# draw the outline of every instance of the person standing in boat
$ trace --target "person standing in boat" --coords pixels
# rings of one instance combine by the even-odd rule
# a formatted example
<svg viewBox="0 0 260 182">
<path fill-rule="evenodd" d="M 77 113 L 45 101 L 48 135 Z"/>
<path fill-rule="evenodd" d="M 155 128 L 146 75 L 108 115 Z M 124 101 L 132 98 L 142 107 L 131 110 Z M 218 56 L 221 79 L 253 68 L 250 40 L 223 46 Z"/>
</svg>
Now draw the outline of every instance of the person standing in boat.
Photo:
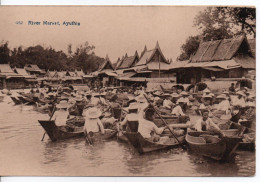
<svg viewBox="0 0 260 182">
<path fill-rule="evenodd" d="M 225 136 L 223 132 L 220 129 L 211 119 L 210 117 L 209 119 L 209 112 L 210 111 L 206 110 L 202 113 L 202 118 L 198 119 L 194 125 L 194 129 L 197 131 L 208 131 L 221 134 L 223 136 Z"/>
<path fill-rule="evenodd" d="M 90 108 L 83 114 L 86 119 L 85 122 L 84 126 L 84 130 L 85 136 L 86 136 L 91 133 L 91 132 L 96 133 L 100 132 L 101 134 L 105 134 L 104 126 L 99 118 L 101 116 L 101 112 L 98 108 L 94 107 L 93 107 L 91 108 Z"/>
<path fill-rule="evenodd" d="M 65 123 L 69 116 L 69 113 L 67 109 L 69 105 L 67 101 L 65 100 L 61 100 L 59 104 L 56 105 L 56 110 L 53 116 L 53 118 L 58 126 L 65 125 Z"/>
</svg>

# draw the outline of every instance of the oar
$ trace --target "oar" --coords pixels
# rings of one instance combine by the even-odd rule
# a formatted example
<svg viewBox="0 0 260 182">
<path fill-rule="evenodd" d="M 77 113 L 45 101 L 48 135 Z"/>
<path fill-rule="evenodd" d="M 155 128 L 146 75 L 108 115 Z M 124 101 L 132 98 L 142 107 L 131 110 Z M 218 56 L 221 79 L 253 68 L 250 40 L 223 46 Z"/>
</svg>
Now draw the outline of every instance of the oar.
<svg viewBox="0 0 260 182">
<path fill-rule="evenodd" d="M 157 110 L 149 100 L 145 94 L 144 95 L 144 96 L 148 102 L 155 111 L 160 118 L 162 120 L 165 125 L 169 130 L 174 137 L 177 141 L 182 147 L 184 149 L 186 149 L 186 145 L 185 147 L 184 144 L 180 142 L 176 136 L 174 134 L 171 129 L 168 125 L 166 121 L 165 121 Z"/>
<path fill-rule="evenodd" d="M 55 104 L 54 107 L 49 120 L 50 122 L 56 110 Z M 44 133 L 41 141 L 43 141 L 46 133 L 45 131 Z"/>
</svg>

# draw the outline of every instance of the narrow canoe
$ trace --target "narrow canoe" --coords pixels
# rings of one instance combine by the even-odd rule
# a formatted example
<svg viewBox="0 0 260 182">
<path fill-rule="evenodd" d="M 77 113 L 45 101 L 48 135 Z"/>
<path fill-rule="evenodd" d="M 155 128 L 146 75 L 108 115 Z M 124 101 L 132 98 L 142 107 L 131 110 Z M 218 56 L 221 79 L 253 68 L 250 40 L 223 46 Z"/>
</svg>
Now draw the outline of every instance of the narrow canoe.
<svg viewBox="0 0 260 182">
<path fill-rule="evenodd" d="M 180 142 L 179 144 L 178 141 L 174 138 L 169 138 L 167 141 L 167 142 L 162 141 L 154 142 L 148 140 L 142 137 L 142 135 L 138 132 L 125 132 L 124 134 L 127 138 L 130 143 L 135 147 L 140 154 L 159 150 L 172 148 L 176 147 L 181 144 L 180 143 L 184 143 L 185 141 L 185 136 L 181 136 L 177 137 Z"/>
<path fill-rule="evenodd" d="M 240 135 L 243 134 L 248 134 L 255 133 L 255 131 L 247 127 L 239 125 L 239 124 L 232 122 L 232 124 L 230 126 L 229 130 L 236 130 L 240 131 L 236 135 L 235 132 L 233 136 L 237 136 L 239 133 Z M 255 149 L 255 140 L 250 140 L 252 141 L 242 141 L 239 143 L 238 150 L 243 150 L 254 151 Z M 224 133 L 226 134 L 225 130 Z M 240 132 L 242 131 L 243 133 Z"/>
<path fill-rule="evenodd" d="M 26 104 L 26 103 L 30 104 L 34 104 L 35 102 L 31 99 L 27 97 L 22 96 L 18 96 L 18 98 L 22 103 Z"/>
<path fill-rule="evenodd" d="M 108 140 L 114 138 L 116 136 L 117 132 L 116 130 L 109 129 L 105 129 L 105 134 L 101 134 L 100 132 L 90 133 L 87 135 L 89 136 L 88 139 L 90 139 L 92 143 L 99 142 L 99 141 Z M 87 138 L 86 139 L 87 141 Z"/>
<path fill-rule="evenodd" d="M 221 139 L 215 136 L 210 135 L 209 136 L 207 132 L 201 132 L 191 131 L 186 134 L 186 138 L 185 138 L 191 150 L 192 151 L 203 156 L 204 156 L 217 160 L 226 160 L 230 158 L 237 148 L 242 139 L 241 137 L 225 137 L 221 138 Z"/>
<path fill-rule="evenodd" d="M 12 101 L 17 105 L 22 104 L 22 102 L 18 99 L 14 97 L 11 96 Z"/>
<path fill-rule="evenodd" d="M 48 121 L 50 120 L 38 120 L 38 121 L 44 129 L 48 135 L 51 140 L 54 141 L 67 139 L 77 137 L 82 137 L 84 136 L 83 127 L 79 127 L 74 130 L 76 131 L 70 132 L 69 133 L 65 127 L 66 126 L 58 126 L 56 125 L 54 120 Z"/>
</svg>

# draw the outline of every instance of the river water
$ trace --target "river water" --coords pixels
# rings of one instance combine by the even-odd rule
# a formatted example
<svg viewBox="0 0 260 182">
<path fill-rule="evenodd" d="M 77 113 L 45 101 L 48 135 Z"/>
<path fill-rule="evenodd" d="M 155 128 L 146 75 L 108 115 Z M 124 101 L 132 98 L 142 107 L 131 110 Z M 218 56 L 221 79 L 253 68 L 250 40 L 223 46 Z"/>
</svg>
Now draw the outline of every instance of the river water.
<svg viewBox="0 0 260 182">
<path fill-rule="evenodd" d="M 97 144 L 93 147 L 89 146 L 82 138 L 56 142 L 51 142 L 46 134 L 44 141 L 41 141 L 44 131 L 37 120 L 47 118 L 48 116 L 40 113 L 35 110 L 34 106 L 18 105 L 14 105 L 9 96 L 5 96 L 4 101 L 0 103 L 0 175 L 17 175 L 21 176 L 25 175 L 48 176 L 120 176 L 252 176 L 255 172 L 255 152 L 243 151 L 237 151 L 236 157 L 231 161 L 223 163 L 204 158 L 183 150 L 179 148 L 166 151 L 154 152 L 143 155 L 138 154 L 130 145 L 117 141 L 116 139 Z"/>
</svg>

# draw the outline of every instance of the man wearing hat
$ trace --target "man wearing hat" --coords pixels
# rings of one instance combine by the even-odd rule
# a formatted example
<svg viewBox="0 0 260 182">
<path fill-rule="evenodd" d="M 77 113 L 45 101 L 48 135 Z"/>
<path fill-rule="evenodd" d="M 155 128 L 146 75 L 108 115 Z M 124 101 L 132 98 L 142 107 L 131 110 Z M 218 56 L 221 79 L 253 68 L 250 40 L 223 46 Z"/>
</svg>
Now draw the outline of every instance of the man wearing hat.
<svg viewBox="0 0 260 182">
<path fill-rule="evenodd" d="M 144 117 L 139 120 L 138 132 L 145 138 L 149 140 L 154 142 L 158 142 L 160 140 L 160 136 L 159 135 L 165 130 L 166 126 L 164 127 L 160 127 L 160 128 L 155 125 L 153 121 L 154 121 L 155 115 L 155 111 L 153 109 L 149 108 L 145 111 Z"/>
<path fill-rule="evenodd" d="M 231 118 L 231 106 L 229 101 L 227 97 L 225 96 L 227 95 L 222 94 L 218 96 L 217 95 L 217 100 L 219 103 L 215 105 L 214 110 L 215 111 L 212 111 L 214 116 L 218 117 L 219 118 L 223 118 L 223 119 L 225 118 L 226 120 Z"/>
<path fill-rule="evenodd" d="M 56 124 L 60 126 L 65 124 L 65 123 L 69 116 L 69 113 L 67 109 L 69 106 L 68 102 L 65 100 L 61 100 L 59 104 L 56 105 L 57 110 L 55 112 L 53 116 L 54 121 L 55 119 Z"/>
<path fill-rule="evenodd" d="M 172 101 L 169 99 L 171 99 L 171 95 L 169 94 L 165 94 L 164 97 L 165 95 L 165 100 L 163 102 L 163 107 L 166 109 L 171 110 L 171 109 L 173 105 Z"/>
<path fill-rule="evenodd" d="M 130 103 L 129 107 L 127 109 L 128 113 L 125 117 L 123 121 L 119 123 L 119 128 L 122 130 L 124 130 L 123 127 L 126 126 L 127 126 L 125 130 L 128 131 L 129 132 L 137 132 L 138 130 L 138 124 L 139 126 L 138 120 L 140 119 L 140 115 L 138 115 L 138 114 L 140 110 L 139 105 L 138 107 L 138 103 L 134 102 L 132 103 Z"/>
<path fill-rule="evenodd" d="M 105 134 L 104 126 L 103 125 L 99 118 L 101 116 L 101 112 L 98 108 L 94 107 L 90 108 L 84 113 L 85 118 L 86 118 L 84 126 L 84 132 L 86 137 L 90 132 L 96 133 L 100 132 L 101 134 Z"/>
<path fill-rule="evenodd" d="M 233 98 L 232 103 L 231 101 L 232 106 L 236 107 L 241 108 L 245 107 L 245 103 L 246 105 L 245 100 L 245 98 L 244 100 L 245 94 L 241 91 L 239 91 L 235 94 L 237 94 L 237 97 Z"/>
</svg>

